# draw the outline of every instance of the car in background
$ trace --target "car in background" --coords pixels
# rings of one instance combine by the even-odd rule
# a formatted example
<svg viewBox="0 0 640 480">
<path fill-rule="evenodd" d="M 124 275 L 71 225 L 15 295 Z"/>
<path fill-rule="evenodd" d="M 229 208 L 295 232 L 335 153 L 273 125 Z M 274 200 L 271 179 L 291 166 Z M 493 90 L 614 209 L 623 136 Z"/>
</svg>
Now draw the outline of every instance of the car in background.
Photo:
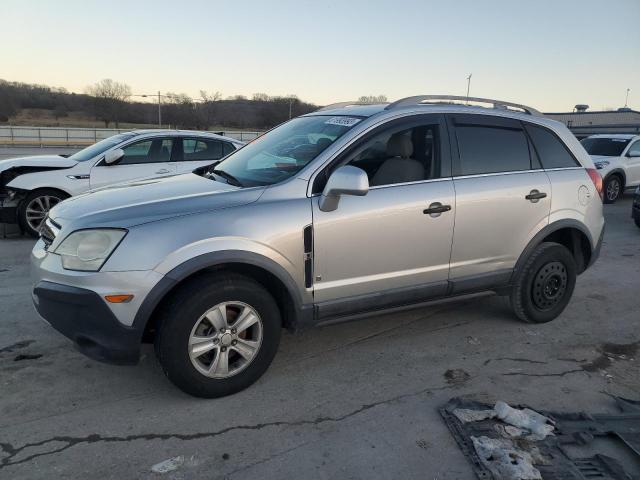
<svg viewBox="0 0 640 480">
<path fill-rule="evenodd" d="M 208 132 L 169 130 L 139 130 L 113 135 L 67 157 L 57 155 L 24 157 L 0 161 L 0 223 L 18 223 L 23 231 L 34 237 L 38 236 L 41 225 L 52 207 L 66 198 L 111 185 L 143 178 L 162 177 L 189 172 L 221 159 L 245 144 L 241 141 Z"/>
<path fill-rule="evenodd" d="M 632 206 L 632 217 L 637 227 L 640 228 L 640 186 L 635 189 Z"/>
<path fill-rule="evenodd" d="M 581 144 L 590 155 L 604 182 L 604 203 L 614 203 L 622 194 L 626 188 L 630 188 L 640 185 L 640 135 L 626 134 L 599 134 L 590 136 L 582 140 Z"/>
</svg>

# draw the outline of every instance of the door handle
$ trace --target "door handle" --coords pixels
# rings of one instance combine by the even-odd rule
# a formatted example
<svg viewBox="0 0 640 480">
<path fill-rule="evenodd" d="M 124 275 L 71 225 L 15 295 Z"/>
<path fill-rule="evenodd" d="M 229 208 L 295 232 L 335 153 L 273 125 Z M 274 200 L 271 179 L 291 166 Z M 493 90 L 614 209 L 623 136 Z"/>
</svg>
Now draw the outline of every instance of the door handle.
<svg viewBox="0 0 640 480">
<path fill-rule="evenodd" d="M 439 202 L 435 202 L 431 204 L 430 203 L 429 208 L 423 210 L 423 214 L 427 214 L 436 217 L 434 216 L 439 216 L 440 214 L 451 210 L 451 206 L 449 205 L 444 205 Z"/>
<path fill-rule="evenodd" d="M 537 191 L 539 190 L 533 189 L 529 194 L 525 196 L 525 198 L 533 203 L 537 203 L 540 199 L 548 197 L 547 196 L 547 194 L 543 192 Z"/>
<path fill-rule="evenodd" d="M 162 168 L 164 169 L 161 169 L 155 172 L 157 174 L 171 173 L 170 172 L 170 170 L 166 169 Z"/>
</svg>

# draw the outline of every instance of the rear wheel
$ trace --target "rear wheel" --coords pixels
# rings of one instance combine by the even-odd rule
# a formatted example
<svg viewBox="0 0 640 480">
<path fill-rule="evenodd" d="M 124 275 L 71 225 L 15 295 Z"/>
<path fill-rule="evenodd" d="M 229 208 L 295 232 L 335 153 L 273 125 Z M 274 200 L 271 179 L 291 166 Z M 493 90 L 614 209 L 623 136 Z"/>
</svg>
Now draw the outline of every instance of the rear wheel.
<svg viewBox="0 0 640 480">
<path fill-rule="evenodd" d="M 246 277 L 233 274 L 208 274 L 200 276 L 183 286 L 173 296 L 164 310 L 155 344 L 157 356 L 168 378 L 183 391 L 197 397 L 212 398 L 230 395 L 248 387 L 261 377 L 272 361 L 277 351 L 281 332 L 281 318 L 276 302 L 260 284 Z"/>
<path fill-rule="evenodd" d="M 621 195 L 623 190 L 623 185 L 622 180 L 620 176 L 615 174 L 606 178 L 603 188 L 604 190 L 604 203 L 610 204 L 616 202 Z"/>
<path fill-rule="evenodd" d="M 40 229 L 51 208 L 69 196 L 64 193 L 53 189 L 39 189 L 28 194 L 21 204 L 18 210 L 18 221 L 23 231 L 36 239 L 39 235 Z"/>
<path fill-rule="evenodd" d="M 546 242 L 539 245 L 530 256 L 524 266 L 518 274 L 510 297 L 513 310 L 520 319 L 532 323 L 544 323 L 553 320 L 564 310 L 572 295 L 576 280 L 576 266 L 574 258 L 567 248 L 557 243 Z"/>
</svg>

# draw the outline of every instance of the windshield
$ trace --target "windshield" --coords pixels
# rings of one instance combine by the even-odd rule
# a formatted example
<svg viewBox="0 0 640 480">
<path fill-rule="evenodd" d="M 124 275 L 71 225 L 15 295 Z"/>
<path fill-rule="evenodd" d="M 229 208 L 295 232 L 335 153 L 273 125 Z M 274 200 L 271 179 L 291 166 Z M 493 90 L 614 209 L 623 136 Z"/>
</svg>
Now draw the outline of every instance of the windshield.
<svg viewBox="0 0 640 480">
<path fill-rule="evenodd" d="M 333 143 L 337 139 L 343 135 L 361 121 L 362 117 L 344 116 L 316 116 L 295 118 L 281 125 L 243 147 L 215 166 L 213 173 L 235 181 L 242 186 L 254 186 L 275 184 L 293 176 Z"/>
<path fill-rule="evenodd" d="M 590 155 L 605 156 L 620 156 L 631 139 L 615 138 L 593 137 L 593 138 L 582 139 L 581 144 Z"/>
<path fill-rule="evenodd" d="M 103 153 L 107 150 L 116 145 L 135 136 L 135 134 L 129 133 L 124 133 L 112 136 L 98 142 L 70 156 L 69 158 L 78 162 L 83 162 L 91 159 Z"/>
</svg>

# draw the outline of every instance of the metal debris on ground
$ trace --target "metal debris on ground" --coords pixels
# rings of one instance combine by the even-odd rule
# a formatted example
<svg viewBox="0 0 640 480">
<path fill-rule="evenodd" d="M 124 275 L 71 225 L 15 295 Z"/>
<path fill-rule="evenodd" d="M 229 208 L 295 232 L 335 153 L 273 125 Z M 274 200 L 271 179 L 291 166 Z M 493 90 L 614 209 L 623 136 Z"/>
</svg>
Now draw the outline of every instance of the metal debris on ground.
<svg viewBox="0 0 640 480">
<path fill-rule="evenodd" d="M 620 410 L 619 414 L 560 413 L 537 412 L 527 407 L 512 407 L 502 401 L 493 406 L 461 398 L 453 398 L 439 411 L 461 449 L 471 463 L 479 479 L 512 480 L 547 479 L 584 480 L 593 478 L 630 480 L 638 477 L 638 472 L 627 472 L 624 467 L 632 469 L 640 465 L 640 402 L 614 397 Z M 601 442 L 594 442 L 595 438 L 614 441 L 621 440 L 625 450 L 607 449 L 608 455 L 602 454 L 604 446 Z M 619 454 L 614 458 L 610 456 L 612 451 Z"/>
</svg>

